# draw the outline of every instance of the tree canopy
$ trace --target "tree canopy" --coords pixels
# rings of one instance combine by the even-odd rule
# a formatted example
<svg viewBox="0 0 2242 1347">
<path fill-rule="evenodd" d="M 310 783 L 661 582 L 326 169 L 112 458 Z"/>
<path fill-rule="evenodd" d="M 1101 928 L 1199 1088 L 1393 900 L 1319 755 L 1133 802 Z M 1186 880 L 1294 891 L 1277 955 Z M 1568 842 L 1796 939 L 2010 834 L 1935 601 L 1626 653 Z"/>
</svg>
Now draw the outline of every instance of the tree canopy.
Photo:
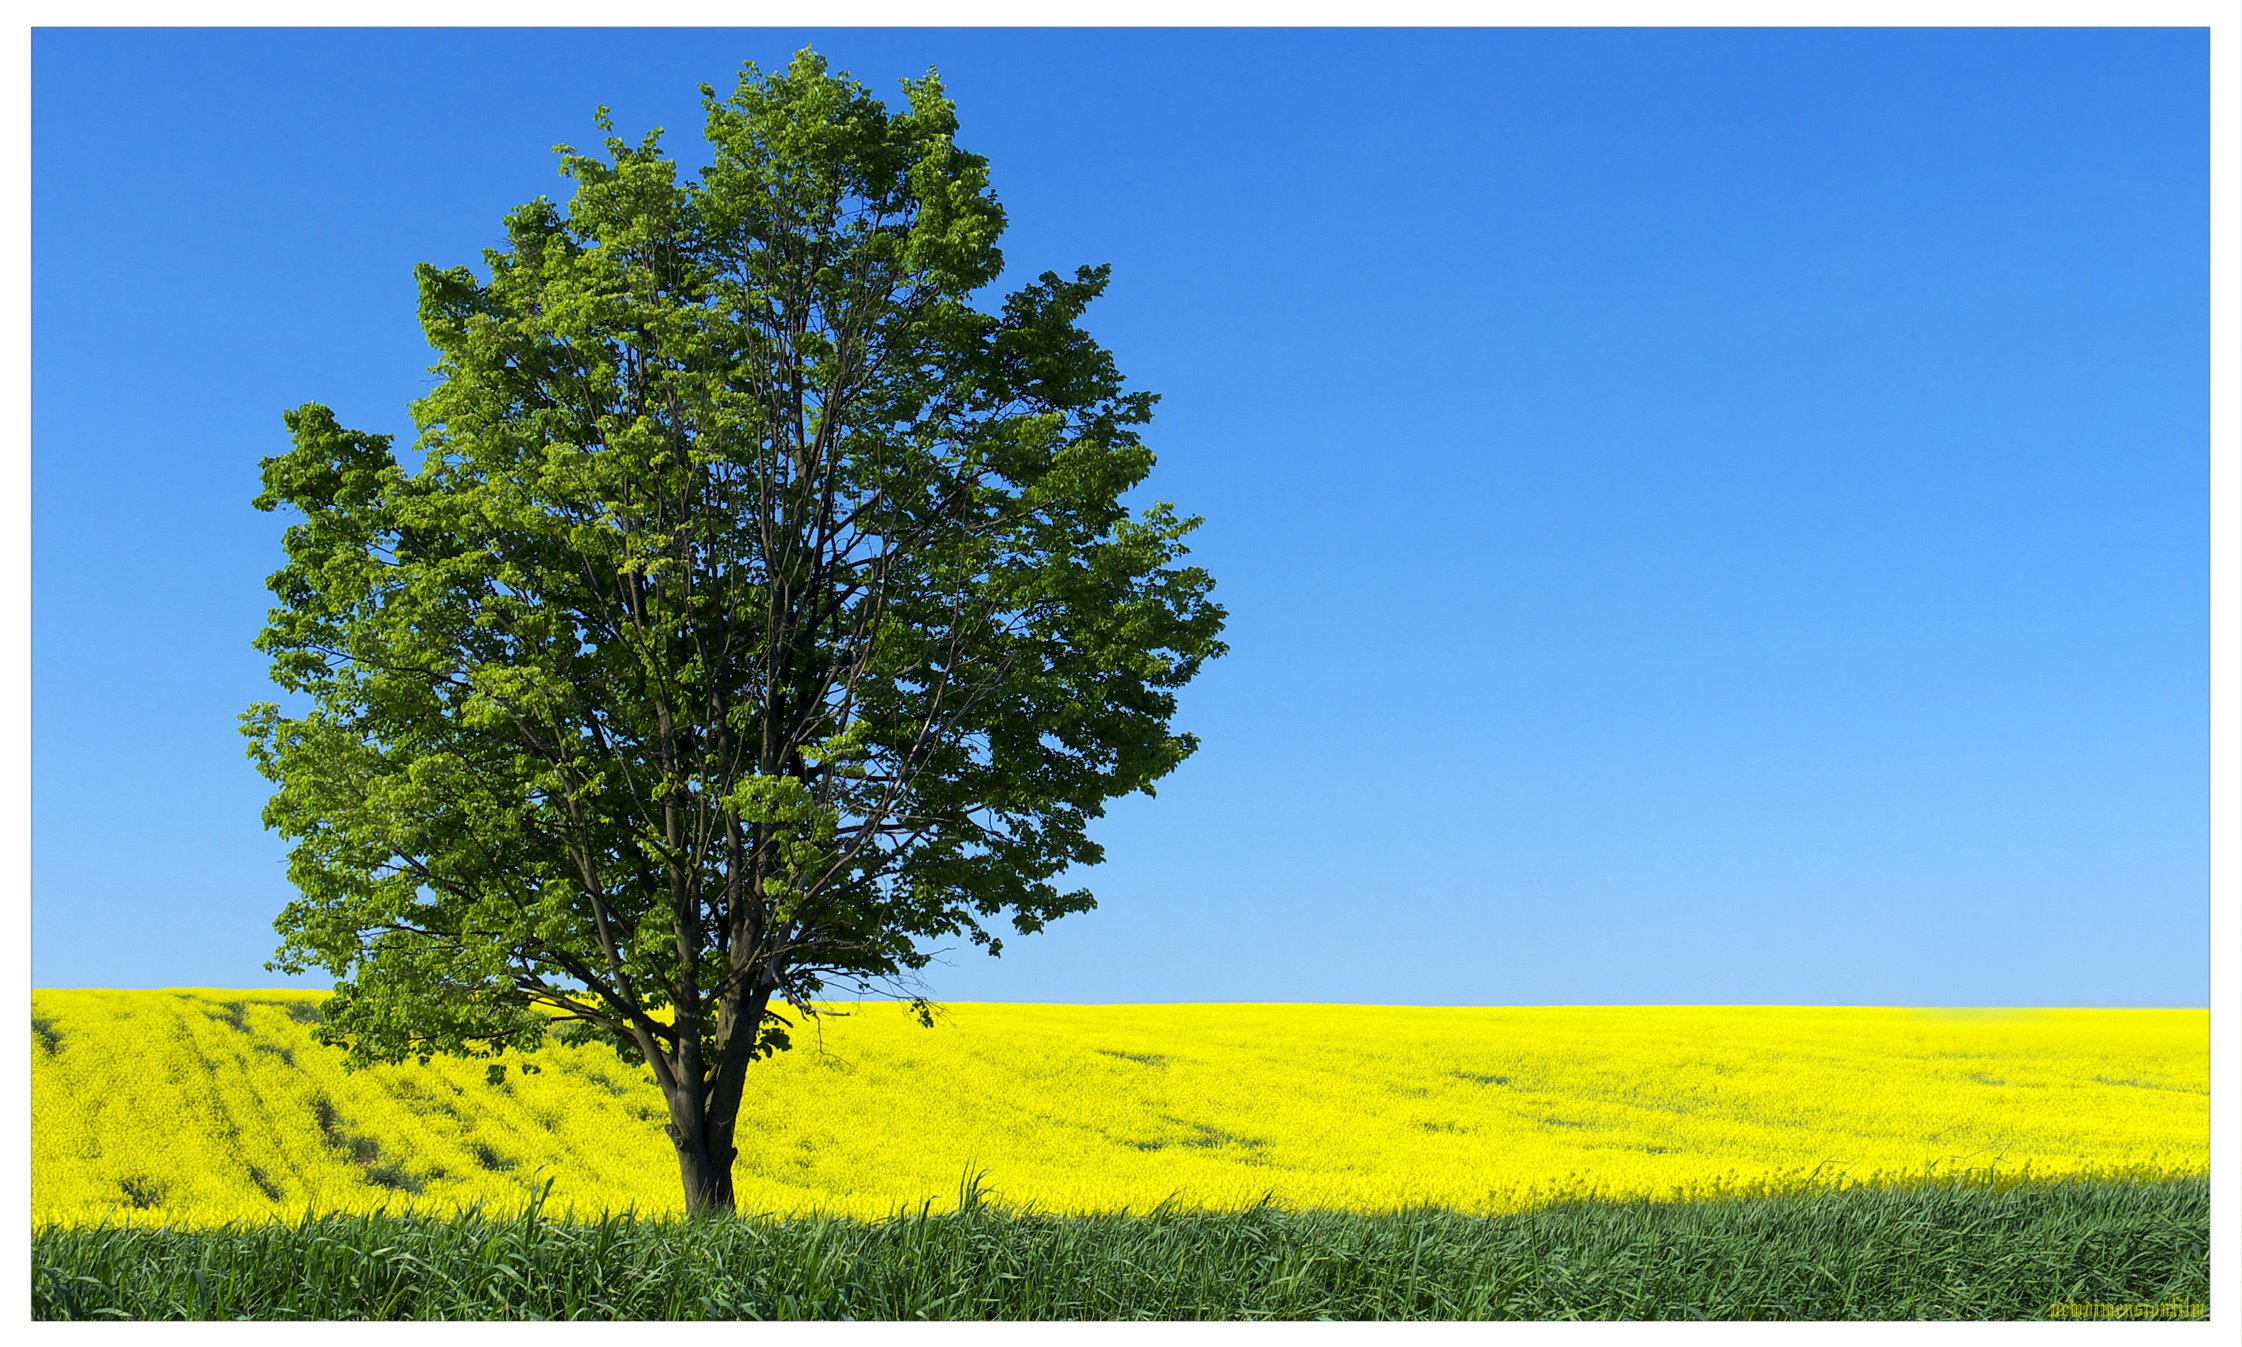
<svg viewBox="0 0 2242 1347">
<path fill-rule="evenodd" d="M 1087 830 L 1110 798 L 1152 787 L 1197 747 L 1172 725 L 1176 691 L 1223 649 L 1210 577 L 1181 561 L 1195 518 L 1123 501 L 1154 465 L 1140 434 L 1154 406 L 1079 324 L 1109 273 L 1044 274 L 985 307 L 1004 223 L 984 159 L 957 146 L 955 108 L 932 71 L 892 110 L 806 49 L 781 73 L 746 67 L 728 97 L 701 86 L 711 163 L 685 182 L 654 134 L 626 143 L 601 109 L 604 156 L 557 148 L 570 196 L 515 208 L 482 268 L 418 266 L 419 319 L 437 355 L 433 388 L 412 405 L 418 464 L 313 403 L 285 415 L 292 447 L 264 461 L 260 510 L 294 510 L 259 646 L 294 705 L 260 702 L 242 718 L 299 895 L 279 916 L 278 970 L 328 969 L 337 982 L 323 1031 L 355 1063 L 529 1050 L 549 1032 L 608 1043 L 652 1070 L 667 1099 L 689 1207 L 725 1206 L 745 1072 L 833 980 L 882 986 L 926 1004 L 911 976 L 945 937 L 1001 949 L 1000 917 L 1021 934 L 1094 904 L 1061 876 L 1102 859 Z"/>
</svg>

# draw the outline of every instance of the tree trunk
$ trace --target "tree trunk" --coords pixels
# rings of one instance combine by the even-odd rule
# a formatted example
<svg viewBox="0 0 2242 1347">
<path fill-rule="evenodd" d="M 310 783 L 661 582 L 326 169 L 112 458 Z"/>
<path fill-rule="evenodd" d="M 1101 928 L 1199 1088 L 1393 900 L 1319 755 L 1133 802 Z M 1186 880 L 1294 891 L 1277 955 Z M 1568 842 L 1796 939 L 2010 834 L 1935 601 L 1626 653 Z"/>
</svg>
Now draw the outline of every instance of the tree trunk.
<svg viewBox="0 0 2242 1347">
<path fill-rule="evenodd" d="M 687 1053 L 681 1044 L 677 1059 L 649 1054 L 672 1118 L 665 1130 L 677 1152 L 688 1217 L 708 1212 L 730 1213 L 737 1208 L 732 1174 L 737 1152 L 734 1142 L 739 1118 L 744 1073 L 752 1060 L 772 989 L 764 987 L 749 994 L 727 991 L 720 1006 L 718 1044 L 712 1082 L 696 1075 L 704 1065 L 698 1052 Z"/>
<path fill-rule="evenodd" d="M 667 1090 L 671 1124 L 664 1128 L 677 1151 L 677 1175 L 686 1187 L 686 1218 L 732 1212 L 731 1163 L 736 1153 L 731 1144 L 731 1126 L 711 1127 L 706 1097 L 702 1092 L 702 1083 L 691 1076 L 678 1076 L 674 1089 Z"/>
<path fill-rule="evenodd" d="M 705 1215 L 729 1215 L 734 1208 L 731 1193 L 731 1162 L 737 1152 L 728 1141 L 716 1146 L 704 1127 L 683 1127 L 669 1123 L 670 1145 L 677 1147 L 677 1173 L 686 1187 L 686 1217 Z"/>
</svg>

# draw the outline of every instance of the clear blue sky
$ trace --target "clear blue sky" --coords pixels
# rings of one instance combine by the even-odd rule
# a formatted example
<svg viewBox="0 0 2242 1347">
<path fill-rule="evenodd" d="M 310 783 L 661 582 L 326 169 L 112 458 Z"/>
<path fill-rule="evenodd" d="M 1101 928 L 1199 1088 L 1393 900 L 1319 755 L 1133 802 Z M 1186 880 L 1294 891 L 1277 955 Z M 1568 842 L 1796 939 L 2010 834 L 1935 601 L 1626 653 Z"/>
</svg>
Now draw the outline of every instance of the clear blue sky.
<svg viewBox="0 0 2242 1347">
<path fill-rule="evenodd" d="M 1109 811 L 1097 912 L 928 970 L 941 1000 L 2207 1005 L 2208 50 L 2201 31 L 2044 31 L 1007 32 L 1003 31 L 38 32 L 33 39 L 33 983 L 44 986 L 270 985 L 271 919 L 290 892 L 234 718 L 269 692 L 257 632 L 284 520 L 252 511 L 260 458 L 284 447 L 280 411 L 311 399 L 404 442 L 431 357 L 414 321 L 413 263 L 478 263 L 509 206 L 562 189 L 549 147 L 596 143 L 594 105 L 699 163 L 698 82 L 729 86 L 742 59 L 774 67 L 807 40 L 880 93 L 936 65 L 1010 215 L 1007 279 L 1108 261 L 1113 285 L 1086 320 L 1135 385 L 1160 392 L 1151 493 L 1207 517 L 1194 554 L 1217 577 L 1233 650 L 1184 695 L 1180 720 L 1205 747 L 1159 790 Z"/>
</svg>

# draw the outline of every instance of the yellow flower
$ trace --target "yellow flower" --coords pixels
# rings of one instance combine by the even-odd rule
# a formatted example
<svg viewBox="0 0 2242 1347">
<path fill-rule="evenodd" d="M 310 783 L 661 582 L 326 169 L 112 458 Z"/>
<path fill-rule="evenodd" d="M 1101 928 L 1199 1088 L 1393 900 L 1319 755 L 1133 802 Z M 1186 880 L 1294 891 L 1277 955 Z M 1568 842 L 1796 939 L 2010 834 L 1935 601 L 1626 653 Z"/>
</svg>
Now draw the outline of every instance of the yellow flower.
<svg viewBox="0 0 2242 1347">
<path fill-rule="evenodd" d="M 2204 1010 L 1933 1011 L 1803 1007 L 1408 1008 L 1313 1005 L 954 1005 L 927 1031 L 900 1005 L 835 1005 L 750 1077 L 735 1178 L 741 1210 L 878 1216 L 955 1202 L 963 1174 L 978 1170 L 1001 1202 L 1060 1212 L 1146 1211 L 1162 1202 L 1229 1208 L 1269 1197 L 1287 1205 L 1376 1210 L 1426 1203 L 1493 1213 L 1568 1196 L 1675 1198 L 1968 1175 L 1994 1182 L 2078 1173 L 2196 1174 L 2208 1170 L 2208 1015 Z M 537 1055 L 543 1071 L 487 1085 L 482 1063 L 446 1061 L 349 1073 L 309 1036 L 313 993 L 180 990 L 33 992 L 33 1222 L 111 1219 L 199 1224 L 296 1218 L 309 1210 L 516 1210 L 549 1180 L 548 1210 L 683 1212 L 662 1100 L 645 1072 L 602 1048 L 553 1045 Z"/>
</svg>

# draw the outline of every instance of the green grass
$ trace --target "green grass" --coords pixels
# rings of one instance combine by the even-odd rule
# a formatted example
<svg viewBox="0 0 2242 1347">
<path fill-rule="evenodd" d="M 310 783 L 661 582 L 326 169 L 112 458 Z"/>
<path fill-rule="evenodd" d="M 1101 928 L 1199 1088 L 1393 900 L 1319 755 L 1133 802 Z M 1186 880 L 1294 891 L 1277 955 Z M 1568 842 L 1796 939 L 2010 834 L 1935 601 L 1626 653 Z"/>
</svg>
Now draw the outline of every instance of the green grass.
<svg viewBox="0 0 2242 1347">
<path fill-rule="evenodd" d="M 730 1219 L 695 1221 L 346 1217 L 206 1230 L 50 1226 L 32 1234 L 33 1311 L 36 1318 L 733 1319 L 1510 1319 L 2028 1319 L 2165 1306 L 2163 1313 L 2203 1319 L 2208 1298 L 2208 1180 L 2194 1178 L 2146 1183 L 2107 1180 L 1875 1189 L 1689 1204 L 1576 1203 L 1493 1219 L 1430 1210 L 1379 1216 L 1257 1208 L 1229 1214 L 1163 1210 L 1127 1217 L 1057 1217 L 1000 1210 L 967 1193 L 959 1211 L 882 1221 Z"/>
</svg>

